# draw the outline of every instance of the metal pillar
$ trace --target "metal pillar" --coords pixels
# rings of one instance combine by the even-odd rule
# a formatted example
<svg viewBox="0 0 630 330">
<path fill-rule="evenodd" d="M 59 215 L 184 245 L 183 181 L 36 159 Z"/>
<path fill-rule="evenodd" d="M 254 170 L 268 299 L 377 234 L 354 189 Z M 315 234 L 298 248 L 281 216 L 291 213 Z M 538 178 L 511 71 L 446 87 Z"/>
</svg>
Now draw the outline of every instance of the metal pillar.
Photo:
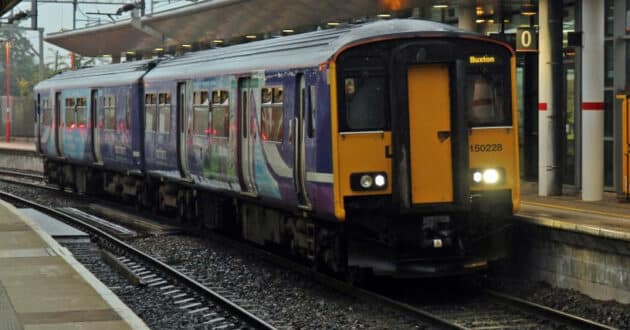
<svg viewBox="0 0 630 330">
<path fill-rule="evenodd" d="M 31 0 L 31 28 L 36 31 L 38 23 L 37 21 L 38 17 L 37 4 L 37 0 Z"/>
<path fill-rule="evenodd" d="M 468 0 L 461 2 L 458 8 L 458 27 L 463 30 L 470 31 L 476 31 L 475 15 L 475 5 L 472 1 Z"/>
<path fill-rule="evenodd" d="M 564 129 L 562 107 L 562 52 L 562 2 L 551 0 L 540 0 L 539 5 L 539 137 L 539 196 L 560 195 L 562 191 L 562 140 Z"/>
<path fill-rule="evenodd" d="M 604 1 L 598 0 L 582 0 L 582 12 L 586 18 L 582 22 L 583 39 L 582 58 L 582 191 L 582 199 L 586 201 L 594 201 L 601 200 L 603 196 L 604 156 L 603 143 L 604 133 L 604 104 L 603 100 L 604 74 L 603 70 L 604 66 L 604 19 L 605 15 Z"/>
<path fill-rule="evenodd" d="M 43 45 L 44 39 L 43 41 L 44 35 L 43 37 L 44 29 L 42 28 L 38 28 L 39 40 L 39 50 L 38 48 L 39 54 L 39 76 L 40 80 L 43 80 L 45 75 L 44 62 L 44 54 Z"/>
<path fill-rule="evenodd" d="M 628 42 L 626 35 L 626 25 L 630 22 L 626 22 L 626 13 L 628 9 L 626 0 L 615 0 L 614 3 L 613 52 L 614 67 L 613 84 L 615 94 L 620 94 L 626 91 L 627 82 L 630 77 L 626 77 L 628 62 L 627 64 L 628 55 L 626 46 Z M 622 117 L 619 108 L 620 104 L 616 103 L 614 110 L 613 119 L 614 128 L 613 158 L 614 184 L 617 192 L 622 193 L 623 189 L 622 182 L 623 182 L 622 165 L 623 158 L 621 153 L 622 143 Z"/>
<path fill-rule="evenodd" d="M 5 141 L 10 143 L 11 137 L 11 101 L 10 82 L 11 50 L 11 44 L 9 40 L 4 41 L 5 48 L 6 66 L 5 82 L 6 86 L 6 102 L 5 125 Z"/>
</svg>

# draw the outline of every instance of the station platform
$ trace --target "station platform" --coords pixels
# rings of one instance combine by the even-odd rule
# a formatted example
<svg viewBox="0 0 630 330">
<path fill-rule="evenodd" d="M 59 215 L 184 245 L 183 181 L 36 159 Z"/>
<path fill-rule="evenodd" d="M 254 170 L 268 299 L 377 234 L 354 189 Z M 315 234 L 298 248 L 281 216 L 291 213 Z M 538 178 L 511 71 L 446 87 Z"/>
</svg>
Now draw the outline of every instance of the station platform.
<svg viewBox="0 0 630 330">
<path fill-rule="evenodd" d="M 36 152 L 36 147 L 33 139 L 17 138 L 10 142 L 0 141 L 0 150 L 8 150 L 25 151 L 29 151 Z"/>
<path fill-rule="evenodd" d="M 536 183 L 529 182 L 522 182 L 521 193 L 521 207 L 518 215 L 521 220 L 540 225 L 561 230 L 566 230 L 608 238 L 630 241 L 630 201 L 618 200 L 616 193 L 605 192 L 603 200 L 594 202 L 582 201 L 579 194 L 564 188 L 562 196 L 539 196 Z"/>
<path fill-rule="evenodd" d="M 6 202 L 0 200 L 0 329 L 18 330 L 86 329 L 108 330 L 112 329 L 148 329 L 144 322 L 136 315 L 113 293 L 99 281 L 36 223 Z"/>
</svg>

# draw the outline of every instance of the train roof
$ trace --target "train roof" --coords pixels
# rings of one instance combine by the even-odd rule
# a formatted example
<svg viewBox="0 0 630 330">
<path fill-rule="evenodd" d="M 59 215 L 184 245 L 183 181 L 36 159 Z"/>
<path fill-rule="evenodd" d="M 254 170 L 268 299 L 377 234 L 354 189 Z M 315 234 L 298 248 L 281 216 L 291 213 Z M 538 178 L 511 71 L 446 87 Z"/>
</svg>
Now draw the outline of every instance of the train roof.
<svg viewBox="0 0 630 330">
<path fill-rule="evenodd" d="M 34 90 L 44 90 L 52 88 L 59 89 L 92 88 L 129 85 L 138 82 L 147 71 L 154 66 L 155 60 L 143 60 L 116 64 L 98 66 L 62 72 L 48 79 L 39 82 L 34 88 Z"/>
<path fill-rule="evenodd" d="M 366 40 L 384 37 L 395 36 L 415 35 L 419 36 L 438 33 L 443 34 L 471 34 L 452 26 L 435 22 L 410 19 L 393 19 L 355 25 L 351 25 L 290 36 L 286 36 L 243 44 L 188 53 L 183 56 L 164 61 L 146 75 L 145 81 L 175 79 L 183 79 L 242 72 L 249 72 L 263 69 L 268 70 L 294 68 L 314 67 L 325 62 L 346 46 Z"/>
</svg>

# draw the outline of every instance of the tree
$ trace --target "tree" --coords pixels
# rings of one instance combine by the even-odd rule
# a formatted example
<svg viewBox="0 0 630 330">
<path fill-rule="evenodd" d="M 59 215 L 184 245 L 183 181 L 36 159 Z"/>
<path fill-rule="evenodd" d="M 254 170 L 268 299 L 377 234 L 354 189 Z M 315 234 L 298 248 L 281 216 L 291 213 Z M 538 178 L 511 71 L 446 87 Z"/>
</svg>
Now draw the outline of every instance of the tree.
<svg viewBox="0 0 630 330">
<path fill-rule="evenodd" d="M 33 49 L 31 43 L 24 35 L 23 31 L 18 29 L 0 27 L 0 37 L 9 42 L 11 46 L 10 49 L 10 91 L 12 96 L 21 95 L 25 96 L 29 95 L 32 88 L 38 81 L 38 65 L 36 62 L 37 55 Z M 6 47 L 5 43 L 0 43 L 0 73 L 6 74 Z M 5 94 L 6 88 L 5 79 L 0 79 L 0 94 Z"/>
</svg>

